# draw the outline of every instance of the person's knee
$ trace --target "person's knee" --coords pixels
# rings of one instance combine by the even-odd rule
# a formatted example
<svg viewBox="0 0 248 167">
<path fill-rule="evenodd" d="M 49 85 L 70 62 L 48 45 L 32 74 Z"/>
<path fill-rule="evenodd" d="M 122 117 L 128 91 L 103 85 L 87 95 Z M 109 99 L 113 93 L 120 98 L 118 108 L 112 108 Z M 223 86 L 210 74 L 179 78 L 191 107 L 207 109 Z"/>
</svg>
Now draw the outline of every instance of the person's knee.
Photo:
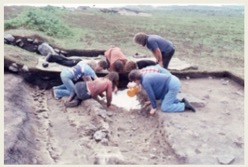
<svg viewBox="0 0 248 167">
<path fill-rule="evenodd" d="M 170 105 L 164 105 L 162 106 L 161 107 L 161 111 L 164 112 L 173 112 L 173 107 Z"/>
</svg>

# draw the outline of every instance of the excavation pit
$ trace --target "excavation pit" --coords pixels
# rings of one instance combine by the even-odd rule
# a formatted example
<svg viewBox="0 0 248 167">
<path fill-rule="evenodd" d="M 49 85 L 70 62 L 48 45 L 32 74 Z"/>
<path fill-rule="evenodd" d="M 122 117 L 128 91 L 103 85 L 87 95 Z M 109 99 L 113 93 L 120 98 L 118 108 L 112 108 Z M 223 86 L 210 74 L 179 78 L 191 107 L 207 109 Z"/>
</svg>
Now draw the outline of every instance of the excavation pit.
<svg viewBox="0 0 248 167">
<path fill-rule="evenodd" d="M 191 71 L 172 71 L 172 73 L 180 78 L 182 86 L 181 91 L 177 97 L 181 98 L 186 97 L 196 108 L 197 112 L 168 113 L 158 112 L 153 116 L 145 116 L 141 114 L 140 109 L 142 107 L 136 97 L 129 98 L 126 93 L 126 86 L 128 82 L 127 74 L 120 74 L 119 92 L 113 96 L 113 103 L 117 108 L 107 110 L 105 102 L 101 102 L 91 99 L 85 101 L 75 108 L 65 108 L 63 100 L 55 100 L 52 95 L 51 90 L 53 86 L 61 84 L 59 74 L 60 70 L 47 70 L 52 66 L 52 62 L 47 69 L 25 66 L 11 56 L 10 48 L 5 48 L 4 65 L 5 69 L 4 82 L 4 120 L 5 124 L 4 139 L 4 164 L 62 164 L 69 165 L 104 164 L 152 165 L 157 164 L 161 165 L 178 164 L 206 164 L 210 165 L 217 164 L 231 164 L 240 165 L 244 164 L 244 80 L 227 71 L 219 72 Z M 97 73 L 99 77 L 107 75 L 105 73 Z M 8 73 L 9 70 L 19 75 Z M 22 57 L 16 54 L 17 59 Z"/>
<path fill-rule="evenodd" d="M 163 113 L 160 111 L 153 116 L 144 117 L 139 111 L 138 102 L 135 97 L 131 98 L 126 96 L 126 90 L 122 90 L 115 96 L 118 102 L 112 101 L 118 107 L 114 110 L 106 110 L 105 106 L 92 99 L 84 102 L 76 108 L 65 108 L 62 101 L 58 101 L 53 98 L 50 90 L 42 89 L 37 86 L 29 84 L 17 75 L 6 73 L 4 78 L 5 80 L 5 115 L 5 164 L 14 164 L 18 163 L 25 164 L 139 164 L 139 165 L 150 164 L 244 164 L 244 87 L 238 82 L 226 77 L 219 77 L 208 75 L 205 77 L 196 78 L 187 74 L 181 77 L 182 89 L 178 96 L 181 98 L 186 96 L 196 107 L 196 113 L 189 112 L 177 113 Z M 94 137 L 95 132 L 103 134 L 103 139 L 96 141 Z M 29 143 L 29 147 L 23 147 Z M 13 117 L 13 115 L 18 115 L 18 117 Z"/>
</svg>

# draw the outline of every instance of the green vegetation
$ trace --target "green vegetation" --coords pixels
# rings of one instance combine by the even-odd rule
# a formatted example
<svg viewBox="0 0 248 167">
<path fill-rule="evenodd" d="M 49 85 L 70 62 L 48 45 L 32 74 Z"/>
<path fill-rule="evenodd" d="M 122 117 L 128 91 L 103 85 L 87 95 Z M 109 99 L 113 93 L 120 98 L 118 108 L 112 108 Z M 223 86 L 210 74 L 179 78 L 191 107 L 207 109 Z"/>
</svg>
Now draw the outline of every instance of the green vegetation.
<svg viewBox="0 0 248 167">
<path fill-rule="evenodd" d="M 56 11 L 57 9 L 50 6 L 43 8 L 29 8 L 22 13 L 17 17 L 13 19 L 5 21 L 4 26 L 5 29 L 13 29 L 21 27 L 28 29 L 39 30 L 37 31 L 45 32 L 47 35 L 60 38 L 65 37 L 71 36 L 73 34 L 69 27 L 61 21 L 59 17 L 57 16 L 56 15 Z"/>
<path fill-rule="evenodd" d="M 132 10 L 150 14 L 150 16 L 135 15 L 124 15 L 109 13 L 103 13 L 98 9 L 90 8 L 78 10 L 71 10 L 64 8 L 56 8 L 51 6 L 44 8 L 32 8 L 26 9 L 16 17 L 13 17 L 5 21 L 5 31 L 15 28 L 21 27 L 27 29 L 31 29 L 36 31 L 40 31 L 54 38 L 51 42 L 61 47 L 75 49 L 105 49 L 113 45 L 120 47 L 126 55 L 132 55 L 137 52 L 149 55 L 152 55 L 150 51 L 133 43 L 133 36 L 138 32 L 145 32 L 149 34 L 158 34 L 172 41 L 176 48 L 175 56 L 190 63 L 198 65 L 200 70 L 214 71 L 217 70 L 225 70 L 233 72 L 243 77 L 244 75 L 244 6 L 225 6 L 221 7 L 201 6 L 171 6 L 154 8 L 147 6 L 132 6 L 126 7 Z"/>
</svg>

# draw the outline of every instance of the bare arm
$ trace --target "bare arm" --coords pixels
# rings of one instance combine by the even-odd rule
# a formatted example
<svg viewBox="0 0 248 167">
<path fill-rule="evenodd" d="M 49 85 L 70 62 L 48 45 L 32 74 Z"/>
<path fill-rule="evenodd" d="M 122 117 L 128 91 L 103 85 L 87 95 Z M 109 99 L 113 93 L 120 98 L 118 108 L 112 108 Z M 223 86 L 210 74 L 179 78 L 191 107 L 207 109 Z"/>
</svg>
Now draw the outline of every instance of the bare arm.
<svg viewBox="0 0 248 167">
<path fill-rule="evenodd" d="M 163 63 L 162 58 L 162 54 L 159 48 L 156 48 L 153 53 L 156 59 L 157 59 L 157 63 L 162 64 L 163 64 L 162 61 Z"/>
<path fill-rule="evenodd" d="M 107 105 L 107 107 L 110 107 L 112 99 L 112 84 L 109 84 L 106 91 Z"/>
<path fill-rule="evenodd" d="M 117 94 L 118 88 L 116 85 L 113 91 L 116 95 Z"/>
</svg>

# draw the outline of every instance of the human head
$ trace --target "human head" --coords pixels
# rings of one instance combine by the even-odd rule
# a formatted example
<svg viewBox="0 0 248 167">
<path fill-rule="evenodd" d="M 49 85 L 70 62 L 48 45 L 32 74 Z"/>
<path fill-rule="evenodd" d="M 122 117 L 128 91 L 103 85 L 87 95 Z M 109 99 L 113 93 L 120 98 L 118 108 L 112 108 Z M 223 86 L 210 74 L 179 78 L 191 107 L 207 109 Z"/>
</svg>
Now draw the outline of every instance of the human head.
<svg viewBox="0 0 248 167">
<path fill-rule="evenodd" d="M 140 45 L 145 46 L 147 42 L 148 35 L 142 32 L 138 32 L 140 33 L 135 34 L 134 39 L 133 39 L 135 43 L 139 44 Z"/>
<path fill-rule="evenodd" d="M 119 74 L 116 72 L 109 72 L 105 77 L 111 81 L 112 83 L 112 87 L 114 90 L 115 86 L 117 86 L 119 82 Z"/>
<path fill-rule="evenodd" d="M 95 71 L 96 71 L 97 65 L 95 61 L 88 61 L 87 64 Z M 79 60 L 79 62 L 80 62 L 80 61 Z"/>
<path fill-rule="evenodd" d="M 129 73 L 128 77 L 131 82 L 135 82 L 136 84 L 140 84 L 140 82 L 142 75 L 140 71 L 138 70 L 133 70 Z"/>
<path fill-rule="evenodd" d="M 114 65 L 114 70 L 119 73 L 119 72 L 123 72 L 124 66 L 123 62 L 120 60 L 116 60 L 118 61 L 115 61 L 113 65 Z"/>
<path fill-rule="evenodd" d="M 128 61 L 125 65 L 124 68 L 124 72 L 129 72 L 135 69 L 137 69 L 137 65 L 136 62 L 132 61 Z"/>
<path fill-rule="evenodd" d="M 95 72 L 96 70 L 98 72 L 108 68 L 108 64 L 106 60 L 100 60 L 97 64 Z"/>
</svg>

